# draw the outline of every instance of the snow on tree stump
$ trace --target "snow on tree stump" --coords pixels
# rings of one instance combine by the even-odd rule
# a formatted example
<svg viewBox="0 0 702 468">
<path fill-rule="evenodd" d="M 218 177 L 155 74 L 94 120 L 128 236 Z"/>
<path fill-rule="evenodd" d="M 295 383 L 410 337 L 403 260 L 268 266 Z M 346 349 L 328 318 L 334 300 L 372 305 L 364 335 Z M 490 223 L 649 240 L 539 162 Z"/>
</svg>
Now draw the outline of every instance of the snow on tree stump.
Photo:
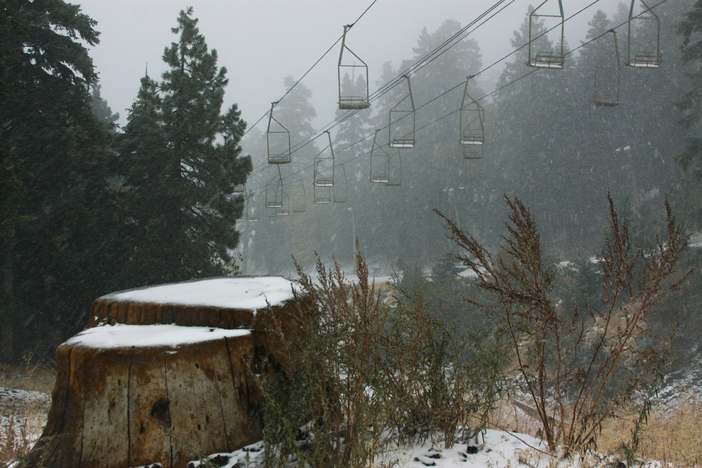
<svg viewBox="0 0 702 468">
<path fill-rule="evenodd" d="M 152 287 L 110 294 L 95 300 L 87 328 L 60 346 L 57 351 L 58 375 L 46 429 L 28 457 L 29 466 L 56 467 L 135 467 L 159 462 L 164 467 L 185 467 L 187 462 L 212 453 L 233 451 L 261 439 L 262 433 L 256 410 L 261 399 L 250 372 L 264 355 L 276 353 L 274 335 L 277 326 L 291 326 L 289 313 L 299 307 L 292 299 L 291 282 L 279 277 L 262 278 L 224 278 Z"/>
</svg>

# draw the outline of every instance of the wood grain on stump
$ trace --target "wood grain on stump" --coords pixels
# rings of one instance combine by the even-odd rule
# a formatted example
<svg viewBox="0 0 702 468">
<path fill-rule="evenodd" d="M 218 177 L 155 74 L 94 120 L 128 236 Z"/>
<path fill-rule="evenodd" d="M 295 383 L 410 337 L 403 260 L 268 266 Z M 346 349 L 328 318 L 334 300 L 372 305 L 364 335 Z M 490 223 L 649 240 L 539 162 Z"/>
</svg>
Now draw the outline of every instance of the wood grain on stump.
<svg viewBox="0 0 702 468">
<path fill-rule="evenodd" d="M 280 278 L 228 278 L 163 286 L 111 294 L 95 300 L 87 328 L 57 349 L 58 374 L 51 408 L 44 433 L 28 457 L 29 466 L 62 467 L 134 467 L 159 462 L 165 467 L 185 467 L 187 462 L 212 453 L 233 451 L 263 438 L 256 410 L 260 402 L 252 371 L 263 356 L 277 351 L 270 331 L 285 323 L 288 312 L 295 308 L 289 282 Z"/>
</svg>

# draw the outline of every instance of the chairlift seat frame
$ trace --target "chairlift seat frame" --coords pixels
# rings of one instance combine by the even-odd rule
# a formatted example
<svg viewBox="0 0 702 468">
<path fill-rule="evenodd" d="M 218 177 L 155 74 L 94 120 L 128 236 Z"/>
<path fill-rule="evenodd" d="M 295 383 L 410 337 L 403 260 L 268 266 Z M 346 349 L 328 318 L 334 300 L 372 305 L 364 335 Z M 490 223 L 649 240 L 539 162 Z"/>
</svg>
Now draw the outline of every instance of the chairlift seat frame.
<svg viewBox="0 0 702 468">
<path fill-rule="evenodd" d="M 627 54 L 627 60 L 626 65 L 633 68 L 646 69 L 656 69 L 660 68 L 662 62 L 662 58 L 660 46 L 660 21 L 658 17 L 644 0 L 638 0 L 646 9 L 638 15 L 634 16 L 634 10 L 637 0 L 632 0 L 629 11 L 628 23 Z M 643 51 L 637 51 L 633 53 L 633 60 L 632 57 L 632 21 L 639 21 L 641 22 L 650 21 L 654 23 L 656 28 L 655 37 L 655 50 Z"/>
<path fill-rule="evenodd" d="M 254 197 L 254 191 L 252 190 L 245 194 L 245 198 L 246 206 L 245 204 L 246 214 L 246 220 L 252 222 L 259 220 L 258 215 L 258 209 L 257 204 Z"/>
<path fill-rule="evenodd" d="M 565 21 L 563 9 L 562 0 L 544 0 L 541 4 L 532 11 L 529 16 L 528 47 L 528 58 L 526 65 L 533 68 L 556 69 L 563 69 L 565 64 L 564 41 L 564 25 Z M 533 37 L 532 26 L 535 18 L 560 18 L 560 39 L 558 51 L 537 51 L 535 56 L 533 53 L 532 45 L 537 38 Z M 537 11 L 550 1 L 557 1 L 559 14 L 539 14 Z"/>
<path fill-rule="evenodd" d="M 531 59 L 528 65 L 535 68 L 556 69 L 563 69 L 565 64 L 565 55 L 561 53 L 551 52 L 538 52 L 535 58 Z"/>
<path fill-rule="evenodd" d="M 279 172 L 279 174 L 269 181 L 266 186 L 266 208 L 281 208 L 283 204 L 284 195 L 282 179 Z"/>
<path fill-rule="evenodd" d="M 331 187 L 329 186 L 318 186 L 314 185 L 314 204 L 331 204 L 332 200 Z"/>
<path fill-rule="evenodd" d="M 287 194 L 283 193 L 283 195 L 282 206 L 278 207 L 276 210 L 275 215 L 278 216 L 286 216 L 290 215 L 290 208 L 289 206 L 290 202 L 290 198 Z"/>
<path fill-rule="evenodd" d="M 340 110 L 355 110 L 370 108 L 369 89 L 369 74 L 367 64 L 350 49 L 346 45 L 346 33 L 353 25 L 345 25 L 342 40 L 338 64 L 338 105 Z M 360 68 L 364 70 L 365 74 L 366 96 L 342 95 L 342 70 L 350 69 L 354 72 L 356 68 Z M 344 64 L 343 59 L 344 51 L 348 51 L 353 57 L 362 64 Z"/>
<path fill-rule="evenodd" d="M 415 143 L 416 117 L 415 108 L 409 75 L 403 75 L 407 82 L 408 92 L 401 100 L 390 109 L 389 114 L 389 146 L 392 148 L 415 148 Z M 393 124 L 407 118 L 411 118 L 411 131 L 409 134 L 398 135 L 393 135 Z M 409 108 L 402 108 L 402 104 L 409 100 Z"/>
<path fill-rule="evenodd" d="M 639 53 L 635 55 L 634 59 L 629 61 L 629 66 L 636 68 L 652 69 L 656 69 L 660 68 L 662 61 L 662 56 L 659 54 L 653 54 Z"/>
<path fill-rule="evenodd" d="M 272 102 L 271 109 L 269 115 L 269 120 L 266 134 L 267 150 L 268 164 L 286 164 L 291 163 L 291 140 L 289 130 L 281 123 L 273 117 L 273 111 L 278 102 Z M 272 152 L 271 147 L 271 138 L 279 139 L 281 136 L 284 142 L 287 136 L 287 144 L 283 144 L 285 149 L 281 152 Z M 274 123 L 280 128 L 276 129 L 272 129 L 273 123 Z"/>
<path fill-rule="evenodd" d="M 389 168 L 388 164 L 390 157 L 387 151 L 380 146 L 378 142 L 378 134 L 381 130 L 377 129 L 375 133 L 370 156 L 370 173 L 369 180 L 373 183 L 385 183 L 389 182 Z M 378 168 L 382 168 L 379 172 Z"/>
<path fill-rule="evenodd" d="M 314 159 L 314 170 L 313 183 L 315 187 L 330 187 L 334 186 L 334 174 L 335 164 L 333 148 L 330 133 L 329 131 L 325 131 L 328 137 L 328 145 L 322 149 Z M 329 156 L 325 156 L 322 154 L 329 148 Z"/>
<path fill-rule="evenodd" d="M 398 149 L 395 155 L 391 155 L 388 161 L 388 181 L 384 183 L 387 186 L 402 186 L 402 166 L 401 157 L 399 149 Z"/>
<path fill-rule="evenodd" d="M 593 99 L 593 104 L 602 107 L 615 107 L 620 104 L 619 98 L 621 77 L 620 60 L 616 33 L 613 29 L 611 30 L 613 41 L 613 50 L 598 62 L 595 67 L 595 75 Z M 616 86 L 613 93 L 609 88 L 604 90 L 601 82 L 601 78 L 604 71 L 616 71 Z M 616 66 L 611 65 L 607 66 L 607 61 L 611 59 L 613 56 Z"/>
<path fill-rule="evenodd" d="M 459 114 L 459 131 L 460 129 L 459 141 L 462 146 L 462 152 L 464 159 L 479 159 L 483 157 L 483 149 L 485 141 L 485 121 L 484 108 L 476 101 L 472 98 L 468 92 L 468 86 L 471 76 L 468 76 L 466 81 Z"/>
</svg>

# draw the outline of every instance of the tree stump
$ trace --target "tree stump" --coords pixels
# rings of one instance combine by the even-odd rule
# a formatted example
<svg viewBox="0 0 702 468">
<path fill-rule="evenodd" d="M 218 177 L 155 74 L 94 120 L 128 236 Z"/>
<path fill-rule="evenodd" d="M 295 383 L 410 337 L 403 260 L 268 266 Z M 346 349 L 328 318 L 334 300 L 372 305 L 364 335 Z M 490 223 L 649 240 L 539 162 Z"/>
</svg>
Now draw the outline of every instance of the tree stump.
<svg viewBox="0 0 702 468">
<path fill-rule="evenodd" d="M 185 467 L 188 461 L 217 452 L 230 452 L 261 439 L 262 433 L 257 413 L 260 398 L 253 375 L 257 360 L 275 351 L 270 331 L 285 324 L 290 311 L 297 307 L 292 298 L 291 283 L 283 278 L 225 278 L 160 286 L 110 294 L 95 300 L 87 328 L 60 346 L 57 351 L 58 374 L 47 425 L 42 436 L 28 457 L 29 466 L 64 467 L 131 467 L 159 463 L 166 467 Z"/>
</svg>

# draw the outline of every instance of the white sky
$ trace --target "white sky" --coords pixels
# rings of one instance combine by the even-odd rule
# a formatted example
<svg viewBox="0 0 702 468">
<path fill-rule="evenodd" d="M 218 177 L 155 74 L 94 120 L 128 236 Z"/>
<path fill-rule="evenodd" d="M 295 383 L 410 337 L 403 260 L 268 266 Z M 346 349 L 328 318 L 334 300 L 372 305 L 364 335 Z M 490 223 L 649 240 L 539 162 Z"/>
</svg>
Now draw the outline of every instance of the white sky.
<svg viewBox="0 0 702 468">
<path fill-rule="evenodd" d="M 219 65 L 228 69 L 229 85 L 226 90 L 225 105 L 238 104 L 244 120 L 251 125 L 269 110 L 270 103 L 284 95 L 283 78 L 288 75 L 298 78 L 341 36 L 344 24 L 353 23 L 373 0 L 354 1 L 344 0 L 191 0 L 180 5 L 168 0 L 124 0 L 108 2 L 104 0 L 85 0 L 80 2 L 83 12 L 97 20 L 101 43 L 90 52 L 100 76 L 102 94 L 114 112 L 120 112 L 120 124 L 124 124 L 128 108 L 136 96 L 147 62 L 150 76 L 158 79 L 165 68 L 162 58 L 163 50 L 177 38 L 171 31 L 180 10 L 192 6 L 209 47 L 218 50 Z M 376 82 L 381 64 L 390 59 L 395 67 L 413 55 L 412 50 L 423 27 L 433 33 L 445 19 L 455 19 L 465 26 L 498 0 L 378 0 L 347 35 L 347 45 L 368 64 L 371 82 Z M 509 41 L 523 20 L 529 4 L 538 5 L 536 0 L 507 0 L 504 5 L 510 4 L 505 10 L 475 32 L 483 54 L 483 64 L 487 65 L 512 51 Z M 337 45 L 303 81 L 313 92 L 318 118 L 315 123 L 318 128 L 333 120 L 336 107 L 336 68 L 339 51 Z M 599 8 L 610 14 L 614 13 L 618 0 L 562 0 L 566 17 L 595 1 L 596 4 L 566 24 L 567 39 L 571 47 L 576 47 L 584 37 L 588 22 Z M 494 67 L 482 79 L 495 80 L 500 71 Z"/>
</svg>

